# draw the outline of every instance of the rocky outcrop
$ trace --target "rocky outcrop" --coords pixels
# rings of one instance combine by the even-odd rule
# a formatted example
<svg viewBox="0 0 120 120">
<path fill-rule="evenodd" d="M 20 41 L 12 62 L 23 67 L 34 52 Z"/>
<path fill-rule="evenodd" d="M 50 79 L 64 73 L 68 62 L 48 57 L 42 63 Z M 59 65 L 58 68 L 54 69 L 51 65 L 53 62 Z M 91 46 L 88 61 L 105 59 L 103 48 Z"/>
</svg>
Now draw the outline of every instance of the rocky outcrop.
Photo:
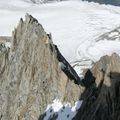
<svg viewBox="0 0 120 120">
<path fill-rule="evenodd" d="M 100 59 L 93 67 L 91 71 L 92 71 L 93 75 L 96 79 L 94 83 L 87 88 L 84 92 L 81 97 L 82 100 L 83 98 L 83 103 L 79 111 L 74 119 L 75 120 L 119 120 L 120 116 L 120 78 L 120 57 L 116 54 L 115 53 L 111 56 L 105 56 Z"/>
<path fill-rule="evenodd" d="M 69 79 L 62 71 L 59 66 L 59 65 L 52 41 L 48 36 L 41 25 L 39 24 L 37 20 L 30 15 L 27 14 L 24 22 L 21 18 L 19 24 L 15 30 L 12 35 L 11 48 L 6 52 L 2 53 L 1 57 L 0 58 L 0 116 L 0 120 L 38 120 L 39 116 L 44 112 L 47 107 L 48 104 L 51 104 L 54 99 L 58 99 L 62 102 L 70 102 L 71 104 L 75 102 L 75 101 L 79 99 L 79 96 L 83 90 L 83 88 L 82 88 L 77 85 L 75 85 L 73 81 L 69 80 Z M 53 48 L 53 51 L 51 51 L 51 44 Z"/>
<path fill-rule="evenodd" d="M 118 0 L 82 0 L 84 1 L 95 2 L 101 4 L 108 4 L 118 6 L 120 6 L 120 1 Z"/>
<path fill-rule="evenodd" d="M 59 62 L 59 65 L 61 69 L 66 75 L 69 79 L 74 80 L 74 82 L 75 84 L 84 86 L 84 85 L 81 79 L 76 72 L 72 67 L 62 55 L 56 45 L 54 45 L 54 46 L 56 53 L 57 58 Z"/>
</svg>

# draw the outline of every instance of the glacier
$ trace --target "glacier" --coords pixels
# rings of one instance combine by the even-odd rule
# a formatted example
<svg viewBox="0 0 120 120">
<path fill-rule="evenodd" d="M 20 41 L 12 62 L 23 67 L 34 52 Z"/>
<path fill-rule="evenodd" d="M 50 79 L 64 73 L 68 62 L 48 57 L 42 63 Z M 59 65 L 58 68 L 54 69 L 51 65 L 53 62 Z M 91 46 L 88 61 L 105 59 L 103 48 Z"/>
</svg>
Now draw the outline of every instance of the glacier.
<svg viewBox="0 0 120 120">
<path fill-rule="evenodd" d="M 105 40 L 97 42 L 97 38 L 103 34 L 108 32 L 120 26 L 120 7 L 109 5 L 100 4 L 92 2 L 90 3 L 86 1 L 75 0 L 56 2 L 52 3 L 40 4 L 33 4 L 29 2 L 25 2 L 24 0 L 3 0 L 5 1 L 0 1 L 0 17 L 1 15 L 0 24 L 0 33 L 1 37 L 6 35 L 11 36 L 11 32 L 17 24 L 18 20 L 22 17 L 27 13 L 31 14 L 36 17 L 39 21 L 44 27 L 47 32 L 52 34 L 52 38 L 55 44 L 57 45 L 61 52 L 65 57 L 71 64 L 80 76 L 82 69 L 89 68 L 102 56 L 107 54 L 110 55 L 114 52 L 116 52 L 120 55 L 120 40 L 115 41 Z"/>
</svg>

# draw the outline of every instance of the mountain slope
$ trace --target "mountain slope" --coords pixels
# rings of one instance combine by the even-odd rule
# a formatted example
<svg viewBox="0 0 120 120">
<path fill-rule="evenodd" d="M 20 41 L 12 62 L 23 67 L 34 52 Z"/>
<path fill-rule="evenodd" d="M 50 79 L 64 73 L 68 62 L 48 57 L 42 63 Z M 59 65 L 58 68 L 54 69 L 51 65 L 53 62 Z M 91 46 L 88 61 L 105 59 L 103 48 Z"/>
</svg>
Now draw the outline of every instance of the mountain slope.
<svg viewBox="0 0 120 120">
<path fill-rule="evenodd" d="M 77 85 L 75 85 L 73 81 L 72 81 L 64 74 L 59 66 L 59 62 L 56 55 L 56 52 L 53 45 L 52 41 L 48 36 L 41 25 L 39 24 L 37 20 L 30 15 L 27 14 L 25 20 L 21 19 L 18 26 L 17 27 L 13 33 L 11 43 L 12 43 L 11 48 L 5 49 L 3 52 L 0 48 L 0 116 L 2 120 L 24 120 L 22 119 L 31 120 L 38 120 L 39 116 L 46 110 L 47 106 L 53 102 L 53 100 L 57 99 L 61 102 L 64 103 L 68 102 L 72 105 L 73 105 L 75 101 L 79 100 L 79 96 L 83 90 L 83 88 L 82 88 Z M 3 43 L 0 47 L 4 48 Z M 52 49 L 51 51 L 51 47 L 53 47 Z M 2 40 L 5 41 L 6 39 Z"/>
</svg>

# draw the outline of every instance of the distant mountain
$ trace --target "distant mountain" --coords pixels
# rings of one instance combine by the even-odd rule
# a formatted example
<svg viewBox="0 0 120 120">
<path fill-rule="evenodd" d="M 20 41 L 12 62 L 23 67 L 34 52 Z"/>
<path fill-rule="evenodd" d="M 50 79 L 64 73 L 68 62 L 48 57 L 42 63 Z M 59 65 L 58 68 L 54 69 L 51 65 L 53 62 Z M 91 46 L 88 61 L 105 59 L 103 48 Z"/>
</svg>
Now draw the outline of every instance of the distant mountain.
<svg viewBox="0 0 120 120">
<path fill-rule="evenodd" d="M 38 3 L 43 3 L 56 1 L 63 1 L 61 0 L 23 0 L 27 2 Z"/>
<path fill-rule="evenodd" d="M 82 0 L 85 1 L 93 2 L 91 1 L 96 2 L 102 4 L 109 4 L 113 5 L 120 6 L 120 0 Z"/>
<path fill-rule="evenodd" d="M 92 69 L 93 76 L 96 78 L 95 83 L 93 83 L 90 87 L 85 90 L 81 96 L 81 98 L 83 101 L 83 102 L 76 116 L 71 120 L 119 120 L 120 116 L 120 95 L 120 57 L 116 54 L 112 54 L 112 56 L 106 56 L 102 57 L 99 61 L 95 63 L 94 67 Z"/>
</svg>

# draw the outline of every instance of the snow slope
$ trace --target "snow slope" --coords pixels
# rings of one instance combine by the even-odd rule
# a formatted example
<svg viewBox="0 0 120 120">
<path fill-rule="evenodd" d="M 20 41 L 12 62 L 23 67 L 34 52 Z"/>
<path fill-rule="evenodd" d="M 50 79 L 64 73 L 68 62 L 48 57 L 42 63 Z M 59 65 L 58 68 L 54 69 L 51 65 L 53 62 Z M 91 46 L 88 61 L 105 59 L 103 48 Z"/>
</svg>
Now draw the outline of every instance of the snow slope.
<svg viewBox="0 0 120 120">
<path fill-rule="evenodd" d="M 55 120 L 73 120 L 71 119 L 75 116 L 82 104 L 82 101 L 77 101 L 74 106 L 72 106 L 68 103 L 64 105 L 58 100 L 54 100 L 52 104 L 50 106 L 49 104 L 46 110 L 46 114 L 44 118 L 44 120 L 49 120 L 51 118 L 55 118 L 55 115 L 57 119 Z"/>
<path fill-rule="evenodd" d="M 79 74 L 81 69 L 91 67 L 91 64 L 95 62 L 97 60 L 102 56 L 106 54 L 110 54 L 114 52 L 114 51 L 120 53 L 120 41 L 112 41 L 105 40 L 100 42 L 96 42 L 96 39 L 101 35 L 106 32 L 108 32 L 113 29 L 119 26 L 120 26 L 120 8 L 118 7 L 107 5 L 100 5 L 96 3 L 91 3 L 85 2 L 78 0 L 70 1 L 56 2 L 51 4 L 47 4 L 37 5 L 25 2 L 21 0 L 0 0 L 0 29 L 0 35 L 11 35 L 11 32 L 16 25 L 17 25 L 20 18 L 21 17 L 25 18 L 24 17 L 24 16 L 26 12 L 33 15 L 35 17 L 36 17 L 43 26 L 48 33 L 51 32 L 52 34 L 53 40 L 55 44 L 57 44 L 60 50 L 65 57 L 72 65 L 76 66 L 75 68 L 78 72 Z"/>
</svg>

